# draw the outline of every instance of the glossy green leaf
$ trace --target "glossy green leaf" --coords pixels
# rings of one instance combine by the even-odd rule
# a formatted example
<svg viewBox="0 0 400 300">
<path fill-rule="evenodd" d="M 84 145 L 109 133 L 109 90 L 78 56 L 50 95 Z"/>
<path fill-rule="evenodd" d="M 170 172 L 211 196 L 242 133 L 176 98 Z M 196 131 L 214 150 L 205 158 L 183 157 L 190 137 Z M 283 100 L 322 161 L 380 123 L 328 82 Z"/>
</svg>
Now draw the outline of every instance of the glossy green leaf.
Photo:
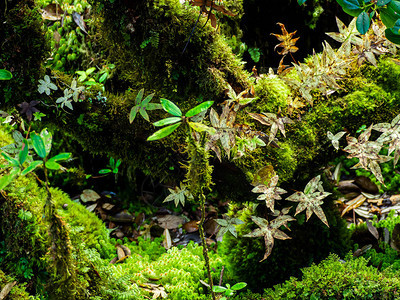
<svg viewBox="0 0 400 300">
<path fill-rule="evenodd" d="M 393 0 L 378 0 L 377 2 L 377 6 L 380 7 L 384 6 L 385 5 L 386 5 L 392 1 Z"/>
<path fill-rule="evenodd" d="M 361 9 L 360 4 L 357 0 L 337 0 L 338 3 L 346 13 L 354 17 L 357 17 L 363 10 Z"/>
<path fill-rule="evenodd" d="M 398 19 L 395 23 L 392 29 L 391 27 L 390 29 L 395 35 L 399 35 L 400 31 L 400 19 Z"/>
<path fill-rule="evenodd" d="M 157 131 L 146 140 L 148 141 L 152 141 L 160 139 L 165 137 L 172 133 L 181 123 L 180 121 L 179 123 L 168 126 Z"/>
<path fill-rule="evenodd" d="M 22 166 L 22 165 L 25 161 L 28 155 L 28 143 L 26 139 L 25 139 L 23 144 L 22 147 L 21 151 L 20 151 L 18 156 L 19 158 L 19 162 L 21 166 Z"/>
<path fill-rule="evenodd" d="M 0 69 L 0 80 L 8 80 L 12 79 L 12 73 L 10 71 L 2 69 Z"/>
<path fill-rule="evenodd" d="M 196 106 L 188 111 L 185 115 L 185 116 L 189 118 L 194 116 L 206 110 L 212 106 L 214 102 L 215 101 L 206 101 Z"/>
<path fill-rule="evenodd" d="M 43 164 L 43 161 L 34 161 L 30 163 L 28 167 L 24 169 L 21 173 L 22 176 L 24 176 L 29 173 L 36 169 L 39 166 Z"/>
<path fill-rule="evenodd" d="M 305 0 L 297 0 L 298 4 L 301 5 L 305 3 L 307 1 Z"/>
<path fill-rule="evenodd" d="M 112 170 L 108 169 L 101 169 L 99 172 L 99 174 L 107 174 L 112 172 Z"/>
<path fill-rule="evenodd" d="M 369 16 L 366 12 L 362 12 L 357 18 L 356 25 L 358 31 L 363 35 L 367 32 L 370 26 L 370 20 Z"/>
<path fill-rule="evenodd" d="M 97 69 L 94 67 L 90 67 L 92 68 L 87 69 L 85 73 L 88 75 L 89 75 L 95 71 Z"/>
<path fill-rule="evenodd" d="M 214 284 L 213 289 L 213 291 L 219 293 L 224 292 L 228 289 L 227 288 L 220 286 L 215 286 Z"/>
<path fill-rule="evenodd" d="M 122 162 L 121 159 L 118 159 L 115 165 L 115 168 L 118 168 Z"/>
<path fill-rule="evenodd" d="M 181 121 L 181 118 L 179 117 L 168 117 L 170 118 L 166 118 L 153 123 L 153 125 L 159 127 L 159 126 L 163 126 L 176 123 L 177 122 Z"/>
<path fill-rule="evenodd" d="M 391 29 L 386 29 L 385 31 L 385 35 L 388 40 L 396 44 L 399 44 L 400 46 L 400 35 L 396 34 L 393 33 Z"/>
<path fill-rule="evenodd" d="M 46 152 L 46 156 L 50 154 L 52 143 L 52 135 L 46 128 L 41 131 L 40 136 L 42 139 L 43 140 Z"/>
<path fill-rule="evenodd" d="M 107 79 L 108 74 L 106 73 L 102 74 L 103 75 L 99 78 L 99 82 L 102 83 Z"/>
<path fill-rule="evenodd" d="M 216 129 L 212 127 L 207 126 L 201 123 L 193 122 L 188 122 L 189 126 L 193 129 L 198 132 L 207 132 L 211 135 L 217 134 L 216 133 Z"/>
<path fill-rule="evenodd" d="M 39 157 L 44 158 L 46 157 L 46 151 L 44 143 L 41 137 L 37 134 L 33 132 L 31 132 L 30 135 L 32 141 L 33 147 L 35 151 L 38 155 Z"/>
<path fill-rule="evenodd" d="M 64 161 L 70 158 L 73 155 L 70 153 L 61 153 L 49 159 L 45 164 L 46 168 L 53 170 L 57 170 L 61 168 L 61 165 L 56 162 L 60 161 Z"/>
<path fill-rule="evenodd" d="M 13 174 L 7 174 L 9 175 L 5 175 L 1 177 L 0 178 L 0 190 L 2 190 L 6 187 L 11 183 L 15 176 L 11 175 Z"/>
<path fill-rule="evenodd" d="M 181 111 L 172 101 L 165 99 L 161 98 L 163 99 L 160 99 L 161 104 L 164 110 L 171 114 L 175 116 L 180 117 L 182 116 L 182 112 Z"/>
<path fill-rule="evenodd" d="M 395 1 L 393 0 L 385 7 L 379 9 L 380 13 L 380 16 L 382 21 L 386 27 L 391 28 L 393 27 L 400 16 L 400 1 Z"/>
<path fill-rule="evenodd" d="M 247 283 L 243 282 L 238 282 L 240 283 L 237 283 L 230 288 L 233 290 L 238 290 L 242 289 L 247 286 Z"/>
<path fill-rule="evenodd" d="M 19 167 L 19 161 L 16 159 L 7 154 L 8 153 L 2 152 L 1 155 L 6 159 L 8 163 L 12 165 L 14 167 Z"/>
</svg>

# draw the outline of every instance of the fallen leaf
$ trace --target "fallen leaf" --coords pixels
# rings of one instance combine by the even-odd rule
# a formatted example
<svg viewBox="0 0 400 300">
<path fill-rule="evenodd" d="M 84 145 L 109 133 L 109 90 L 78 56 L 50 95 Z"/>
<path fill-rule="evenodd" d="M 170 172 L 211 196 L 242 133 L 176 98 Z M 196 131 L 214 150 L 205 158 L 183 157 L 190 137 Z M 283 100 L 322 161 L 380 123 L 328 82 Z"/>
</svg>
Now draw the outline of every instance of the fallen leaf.
<svg viewBox="0 0 400 300">
<path fill-rule="evenodd" d="M 165 228 L 164 231 L 163 235 L 164 235 L 163 245 L 166 250 L 170 249 L 172 247 L 172 243 L 170 234 L 168 228 Z"/>
<path fill-rule="evenodd" d="M 42 11 L 42 19 L 52 21 L 56 21 L 61 20 L 62 16 L 64 13 L 65 12 L 61 9 L 60 5 L 54 3 L 46 6 Z"/>
<path fill-rule="evenodd" d="M 88 34 L 86 30 L 86 25 L 83 19 L 83 16 L 78 13 L 74 11 L 72 14 L 73 19 L 74 21 L 85 34 Z"/>
<path fill-rule="evenodd" d="M 13 287 L 16 285 L 17 281 L 12 282 L 8 283 L 7 283 L 1 291 L 0 294 L 0 300 L 1 300 L 5 299 Z"/>
<path fill-rule="evenodd" d="M 101 198 L 99 194 L 93 190 L 89 189 L 85 189 L 80 196 L 81 201 L 85 203 L 90 202 L 94 202 Z"/>
<path fill-rule="evenodd" d="M 182 228 L 188 233 L 189 233 L 193 232 L 198 231 L 198 224 L 197 224 L 198 222 L 194 220 L 192 220 L 188 222 L 184 224 L 183 224 Z"/>
<path fill-rule="evenodd" d="M 157 219 L 160 227 L 170 229 L 175 229 L 185 222 L 184 218 L 182 217 L 177 216 L 173 215 L 165 215 L 161 217 L 158 217 Z"/>
</svg>

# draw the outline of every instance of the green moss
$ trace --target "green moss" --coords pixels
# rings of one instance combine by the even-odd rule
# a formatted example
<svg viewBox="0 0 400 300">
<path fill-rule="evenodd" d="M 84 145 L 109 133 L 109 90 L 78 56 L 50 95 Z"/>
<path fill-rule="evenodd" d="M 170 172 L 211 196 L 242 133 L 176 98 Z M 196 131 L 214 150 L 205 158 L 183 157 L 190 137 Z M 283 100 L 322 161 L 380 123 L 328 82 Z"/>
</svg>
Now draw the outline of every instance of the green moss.
<svg viewBox="0 0 400 300">
<path fill-rule="evenodd" d="M 318 265 L 314 265 L 309 268 L 303 269 L 303 275 L 301 280 L 293 278 L 284 283 L 266 291 L 263 297 L 266 299 L 308 299 L 312 298 L 321 299 L 396 299 L 400 296 L 400 282 L 398 278 L 397 273 L 389 270 L 379 271 L 374 267 L 367 265 L 368 261 L 363 258 L 353 258 L 348 254 L 345 262 L 339 259 L 338 255 L 331 255 Z"/>
<path fill-rule="evenodd" d="M 249 289 L 255 292 L 260 292 L 262 288 L 269 287 L 293 276 L 300 276 L 300 268 L 308 266 L 313 262 L 318 262 L 326 257 L 330 252 L 339 253 L 343 256 L 350 248 L 349 239 L 350 235 L 345 222 L 335 210 L 332 199 L 327 199 L 322 207 L 327 217 L 330 228 L 326 227 L 317 217 L 312 216 L 308 222 L 304 222 L 306 214 L 302 213 L 297 216 L 297 222 L 289 223 L 290 231 L 285 232 L 292 238 L 288 240 L 275 240 L 271 255 L 264 261 L 260 263 L 265 251 L 264 238 L 246 238 L 242 236 L 252 230 L 250 216 L 254 210 L 247 208 L 237 212 L 244 224 L 236 226 L 239 238 L 235 238 L 229 234 L 225 235 L 219 250 L 227 265 L 226 270 L 232 283 L 243 281 L 248 283 Z M 230 206 L 231 215 L 238 210 L 238 206 Z M 289 214 L 294 215 L 294 208 Z M 287 191 L 291 189 L 283 186 Z M 258 213 L 262 213 L 260 206 Z"/>
</svg>

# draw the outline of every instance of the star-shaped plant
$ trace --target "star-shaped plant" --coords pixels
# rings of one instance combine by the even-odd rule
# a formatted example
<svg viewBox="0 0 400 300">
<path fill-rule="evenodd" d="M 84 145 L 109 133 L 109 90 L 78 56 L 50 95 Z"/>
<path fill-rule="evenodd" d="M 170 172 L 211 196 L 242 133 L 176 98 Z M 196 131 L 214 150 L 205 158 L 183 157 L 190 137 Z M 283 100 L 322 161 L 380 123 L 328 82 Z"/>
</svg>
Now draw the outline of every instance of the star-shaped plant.
<svg viewBox="0 0 400 300">
<path fill-rule="evenodd" d="M 219 116 L 217 112 L 212 108 L 210 111 L 210 118 L 211 124 L 216 131 L 216 134 L 212 135 L 207 143 L 206 148 L 213 150 L 216 154 L 219 160 L 221 161 L 221 150 L 217 140 L 219 140 L 226 154 L 229 159 L 231 150 L 236 144 L 236 139 L 235 135 L 234 124 L 236 117 L 236 111 L 232 110 L 230 105 L 226 104 L 223 109 L 222 114 Z"/>
<path fill-rule="evenodd" d="M 237 234 L 235 226 L 236 225 L 244 224 L 244 222 L 237 218 L 231 217 L 225 215 L 225 218 L 223 219 L 215 219 L 215 220 L 220 227 L 220 228 L 217 235 L 217 239 L 222 238 L 225 233 L 229 231 L 235 238 L 237 238 Z"/>
<path fill-rule="evenodd" d="M 20 104 L 17 105 L 21 108 L 20 114 L 26 114 L 28 120 L 31 121 L 32 121 L 33 113 L 38 112 L 40 111 L 38 109 L 33 106 L 35 106 L 41 102 L 34 100 L 33 100 L 28 103 L 27 102 L 23 102 Z"/>
<path fill-rule="evenodd" d="M 295 44 L 299 38 L 300 37 L 294 38 L 293 37 L 297 31 L 291 32 L 293 33 L 288 33 L 286 29 L 284 24 L 278 22 L 277 24 L 281 27 L 282 34 L 276 34 L 272 33 L 270 34 L 274 36 L 281 42 L 275 46 L 274 50 L 279 47 L 284 48 L 280 51 L 278 51 L 278 54 L 285 56 L 286 55 L 290 53 L 290 54 L 295 52 L 298 51 L 298 47 L 295 46 Z"/>
<path fill-rule="evenodd" d="M 188 191 L 186 186 L 181 183 L 180 182 L 180 187 L 176 186 L 175 189 L 168 188 L 170 189 L 167 190 L 169 190 L 171 194 L 167 196 L 163 202 L 165 202 L 174 201 L 176 208 L 180 202 L 183 207 L 185 204 L 185 199 L 192 200 L 194 199 L 193 195 Z"/>
<path fill-rule="evenodd" d="M 332 144 L 336 150 L 339 150 L 339 141 L 346 132 L 342 131 L 334 135 L 329 131 L 328 130 L 327 135 L 329 140 L 331 140 Z"/>
<path fill-rule="evenodd" d="M 228 84 L 228 90 L 227 95 L 229 98 L 223 102 L 226 104 L 230 105 L 233 104 L 233 107 L 234 111 L 238 111 L 239 109 L 240 108 L 252 102 L 252 101 L 257 98 L 251 97 L 245 97 L 250 94 L 249 89 L 247 89 L 237 94 L 232 87 Z"/>
<path fill-rule="evenodd" d="M 279 177 L 280 176 L 276 175 L 271 178 L 271 179 L 268 186 L 263 184 L 258 185 L 252 189 L 253 194 L 254 193 L 263 193 L 257 197 L 257 200 L 265 200 L 266 204 L 267 207 L 273 212 L 274 212 L 274 208 L 275 200 L 279 200 L 283 198 L 279 195 L 287 193 L 286 190 L 283 189 L 276 186 L 278 182 Z"/>
<path fill-rule="evenodd" d="M 352 158 L 355 157 L 359 159 L 359 162 L 351 168 L 363 168 L 372 172 L 377 179 L 384 185 L 380 167 L 378 163 L 386 162 L 393 158 L 389 157 L 391 156 L 379 155 L 379 153 L 383 145 L 381 141 L 369 141 L 369 139 L 373 125 L 372 125 L 357 138 L 349 136 L 346 137 L 348 144 L 343 150 L 349 153 L 348 158 Z M 378 129 L 383 127 L 377 127 Z"/>
<path fill-rule="evenodd" d="M 266 251 L 263 258 L 260 262 L 266 260 L 271 253 L 274 243 L 274 238 L 282 240 L 289 239 L 291 238 L 278 228 L 282 226 L 286 226 L 287 222 L 296 220 L 292 216 L 288 215 L 281 215 L 276 218 L 270 222 L 266 219 L 254 216 L 251 216 L 252 221 L 260 227 L 249 233 L 243 236 L 246 237 L 259 237 L 263 236 L 265 243 Z"/>
<path fill-rule="evenodd" d="M 161 104 L 155 103 L 150 103 L 154 95 L 154 93 L 149 95 L 143 100 L 144 89 L 141 89 L 138 93 L 135 100 L 135 105 L 131 110 L 129 116 L 129 122 L 132 123 L 136 117 L 136 116 L 139 111 L 140 114 L 146 121 L 150 122 L 150 120 L 148 114 L 146 110 L 153 110 L 160 109 L 162 108 Z"/>
<path fill-rule="evenodd" d="M 67 87 L 64 91 L 64 96 L 60 97 L 56 100 L 56 103 L 61 105 L 61 109 L 62 108 L 65 106 L 72 110 L 73 110 L 72 101 L 72 99 L 70 99 L 73 95 L 69 89 Z"/>
<path fill-rule="evenodd" d="M 74 79 L 73 78 L 71 85 L 71 90 L 73 91 L 72 96 L 73 100 L 76 102 L 78 102 L 78 98 L 80 94 L 84 91 L 85 88 L 82 86 L 77 87 L 77 81 Z"/>
<path fill-rule="evenodd" d="M 44 78 L 44 80 L 40 79 L 39 80 L 38 90 L 40 94 L 45 93 L 48 95 L 50 95 L 51 90 L 57 90 L 58 88 L 55 84 L 51 82 L 50 77 L 47 75 L 45 75 Z"/>
<path fill-rule="evenodd" d="M 319 206 L 323 204 L 322 198 L 323 199 L 332 193 L 324 192 L 320 178 L 320 174 L 309 181 L 304 190 L 304 192 L 297 192 L 286 198 L 286 200 L 295 202 L 299 202 L 295 214 L 296 215 L 306 209 L 306 213 L 307 221 L 311 217 L 312 213 L 315 213 L 321 221 L 329 227 L 326 217 L 321 207 Z"/>
<path fill-rule="evenodd" d="M 269 144 L 274 140 L 278 130 L 282 133 L 285 138 L 285 131 L 284 124 L 290 124 L 294 123 L 294 121 L 287 117 L 281 117 L 278 112 L 278 115 L 271 113 L 264 113 L 260 114 L 256 113 L 249 113 L 250 116 L 258 121 L 262 124 L 264 125 L 271 126 L 268 145 Z"/>
<path fill-rule="evenodd" d="M 391 123 L 380 123 L 373 126 L 373 129 L 382 133 L 376 141 L 380 143 L 389 145 L 388 150 L 388 156 L 394 152 L 394 166 L 396 166 L 400 156 L 400 114 L 393 119 Z"/>
</svg>

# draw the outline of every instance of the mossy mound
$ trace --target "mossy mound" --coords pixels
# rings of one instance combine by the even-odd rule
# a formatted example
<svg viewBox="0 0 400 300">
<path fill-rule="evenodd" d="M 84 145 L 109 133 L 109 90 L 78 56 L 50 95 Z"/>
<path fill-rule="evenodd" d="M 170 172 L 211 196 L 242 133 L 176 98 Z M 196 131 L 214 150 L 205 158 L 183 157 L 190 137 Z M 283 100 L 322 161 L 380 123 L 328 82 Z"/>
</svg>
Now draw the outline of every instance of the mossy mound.
<svg viewBox="0 0 400 300">
<path fill-rule="evenodd" d="M 280 285 L 276 285 L 273 289 L 268 289 L 263 296 L 263 299 L 365 299 L 398 299 L 400 292 L 400 281 L 397 273 L 387 269 L 380 272 L 375 267 L 367 265 L 368 261 L 362 257 L 354 259 L 349 255 L 344 261 L 339 259 L 338 255 L 330 255 L 327 259 L 317 265 L 303 269 L 303 275 L 301 280 L 294 278 Z"/>
<path fill-rule="evenodd" d="M 0 209 L 2 217 L 0 221 L 0 251 L 1 255 L 0 268 L 25 283 L 30 294 L 37 295 L 52 299 L 146 299 L 152 295 L 150 283 L 155 283 L 174 299 L 208 299 L 199 280 L 206 278 L 201 247 L 192 243 L 183 249 L 173 248 L 167 251 L 163 248 L 161 237 L 152 242 L 140 239 L 138 243 L 111 239 L 103 222 L 81 205 L 71 200 L 67 194 L 56 188 L 51 188 L 51 195 L 55 206 L 56 214 L 60 216 L 71 242 L 72 266 L 75 276 L 64 283 L 54 274 L 48 231 L 48 221 L 43 210 L 47 195 L 46 190 L 38 186 L 33 176 L 19 178 L 6 188 L 0 199 Z M 120 263 L 110 264 L 111 260 L 116 257 L 116 244 L 123 244 L 131 249 L 132 255 Z M 216 280 L 222 267 L 221 259 L 215 254 L 211 253 L 210 258 L 211 267 L 216 271 L 212 273 Z M 0 135 L 7 137 L 0 143 L 1 147 L 11 139 L 7 136 L 8 127 L 0 126 Z"/>
</svg>

